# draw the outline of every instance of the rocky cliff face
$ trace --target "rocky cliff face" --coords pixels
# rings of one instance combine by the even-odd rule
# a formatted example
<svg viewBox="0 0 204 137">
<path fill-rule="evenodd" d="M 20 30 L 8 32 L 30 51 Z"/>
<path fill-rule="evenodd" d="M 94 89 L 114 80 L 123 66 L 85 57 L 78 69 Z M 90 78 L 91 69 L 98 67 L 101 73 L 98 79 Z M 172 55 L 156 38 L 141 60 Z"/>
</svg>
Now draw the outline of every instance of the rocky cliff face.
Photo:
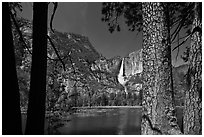
<svg viewBox="0 0 204 137">
<path fill-rule="evenodd" d="M 128 90 L 133 91 L 138 91 L 142 89 L 142 73 L 143 69 L 142 64 L 142 49 L 131 53 L 126 57 L 124 59 L 124 71 L 125 77 L 126 75 L 128 80 L 127 84 Z"/>
<path fill-rule="evenodd" d="M 124 58 L 118 57 L 117 57 L 110 59 L 97 60 L 92 66 L 92 70 L 97 71 L 95 70 L 106 72 L 113 77 L 116 83 L 121 85 L 125 88 L 127 88 L 127 92 L 136 91 L 142 90 L 140 89 L 142 88 L 141 81 L 141 74 L 143 69 L 142 66 L 142 50 L 138 50 L 140 51 L 136 51 L 129 54 L 125 57 Z M 125 83 L 120 83 L 121 79 L 125 79 Z M 123 74 L 120 74 L 121 73 Z"/>
<path fill-rule="evenodd" d="M 92 65 L 92 69 L 94 70 L 98 69 L 109 72 L 110 73 L 119 73 L 119 69 L 122 67 L 123 67 L 124 71 L 124 75 L 130 78 L 130 77 L 135 75 L 138 74 L 142 73 L 143 70 L 142 65 L 142 49 L 137 51 L 136 51 L 129 54 L 125 57 L 123 58 L 119 57 L 115 57 L 111 59 L 96 60 L 95 62 L 96 63 Z M 122 59 L 124 59 L 124 61 L 123 66 L 121 66 L 122 63 Z"/>
<path fill-rule="evenodd" d="M 117 74 L 119 69 L 119 67 L 121 63 L 121 58 L 119 57 L 115 57 L 110 59 L 104 59 L 106 58 L 100 59 L 95 61 L 93 65 L 92 63 L 92 68 L 90 69 L 95 70 L 99 70 L 105 72 Z"/>
<path fill-rule="evenodd" d="M 95 63 L 92 67 L 93 70 L 95 70 L 99 69 L 106 72 L 110 73 L 112 77 L 117 77 L 117 80 L 121 68 L 123 69 L 123 73 L 122 75 L 126 80 L 127 81 L 125 85 L 128 89 L 130 91 L 138 91 L 142 89 L 142 73 L 143 69 L 142 64 L 142 48 L 141 50 L 135 51 L 129 54 L 125 57 L 124 58 L 118 57 L 110 59 L 99 60 L 95 61 Z M 173 73 L 174 87 L 176 94 L 180 96 L 181 97 L 177 97 L 180 98 L 183 96 L 184 89 L 185 91 L 187 87 L 184 76 L 187 73 L 188 65 L 180 65 L 182 66 L 174 67 L 173 68 Z M 120 84 L 118 80 L 115 81 L 119 84 Z M 122 62 L 123 59 L 123 64 Z"/>
<path fill-rule="evenodd" d="M 124 72 L 125 70 L 125 75 L 129 76 L 129 77 L 134 75 L 137 74 L 141 73 L 143 71 L 142 62 L 142 49 L 131 53 L 127 56 L 124 58 L 124 64 L 125 68 Z"/>
</svg>

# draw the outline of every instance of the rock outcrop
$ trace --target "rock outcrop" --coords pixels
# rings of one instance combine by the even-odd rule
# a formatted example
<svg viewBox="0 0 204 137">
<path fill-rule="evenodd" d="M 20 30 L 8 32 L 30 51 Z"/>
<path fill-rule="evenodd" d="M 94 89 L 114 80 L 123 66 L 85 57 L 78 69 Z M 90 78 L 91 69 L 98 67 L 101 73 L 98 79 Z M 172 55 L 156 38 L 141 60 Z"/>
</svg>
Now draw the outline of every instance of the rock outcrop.
<svg viewBox="0 0 204 137">
<path fill-rule="evenodd" d="M 142 64 L 142 49 L 137 51 L 136 51 L 129 54 L 127 55 L 129 56 L 124 57 L 125 74 L 125 75 L 129 77 L 134 75 L 137 74 L 142 73 L 143 69 Z"/>
<path fill-rule="evenodd" d="M 111 76 L 116 83 L 117 84 L 121 84 L 124 88 L 125 89 L 121 89 L 127 93 L 133 91 L 137 91 L 141 90 L 142 86 L 141 81 L 141 74 L 143 69 L 142 66 L 142 50 L 138 50 L 127 55 L 127 56 L 123 58 L 117 57 L 111 59 L 107 59 L 97 60 L 95 62 L 92 66 L 92 70 L 94 71 L 98 71 L 105 72 Z"/>
<path fill-rule="evenodd" d="M 120 69 L 123 74 L 118 73 L 118 79 L 120 79 L 119 81 L 123 82 L 124 83 L 120 83 L 124 86 L 126 94 L 129 92 L 134 91 L 138 92 L 138 91 L 142 89 L 141 76 L 143 70 L 142 63 L 142 49 L 128 54 L 128 56 L 124 57 L 122 63 L 121 62 L 121 67 Z M 123 79 L 125 80 L 120 80 Z"/>
</svg>

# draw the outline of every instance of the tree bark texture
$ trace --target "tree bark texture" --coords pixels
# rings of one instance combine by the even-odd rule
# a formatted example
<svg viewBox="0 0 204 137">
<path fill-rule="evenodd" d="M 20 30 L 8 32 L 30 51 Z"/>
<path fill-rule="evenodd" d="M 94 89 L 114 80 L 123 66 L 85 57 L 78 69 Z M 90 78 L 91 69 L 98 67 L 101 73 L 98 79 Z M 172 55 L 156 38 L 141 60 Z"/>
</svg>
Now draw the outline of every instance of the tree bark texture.
<svg viewBox="0 0 204 137">
<path fill-rule="evenodd" d="M 2 134 L 17 135 L 22 134 L 21 116 L 20 105 L 20 98 L 18 82 L 16 68 L 15 57 L 13 41 L 11 26 L 10 14 L 9 3 L 3 1 L 2 6 L 2 56 L 2 75 L 3 73 L 2 80 Z"/>
<path fill-rule="evenodd" d="M 143 86 L 142 117 L 142 123 L 141 128 L 142 134 L 152 135 L 161 134 L 181 134 L 180 130 L 177 123 L 177 119 L 175 116 L 175 109 L 173 97 L 172 69 L 171 62 L 171 49 L 168 37 L 168 32 L 167 25 L 164 12 L 164 9 L 161 3 L 157 3 L 153 2 L 154 3 L 142 3 L 143 21 Z"/>
<path fill-rule="evenodd" d="M 194 32 L 191 38 L 191 44 L 189 56 L 190 58 L 190 64 L 188 73 L 189 77 L 188 78 L 188 82 L 190 85 L 190 89 L 186 91 L 185 97 L 184 112 L 184 134 L 189 134 L 196 135 L 202 134 L 202 47 L 202 36 L 201 32 Z M 195 3 L 195 7 L 194 12 L 195 15 L 193 23 L 192 30 L 197 27 L 198 27 L 202 28 L 202 24 L 198 14 L 198 7 L 199 3 Z"/>
<path fill-rule="evenodd" d="M 27 134 L 44 134 L 44 130 L 45 110 L 46 86 L 46 79 L 47 59 L 47 25 L 48 7 L 48 3 L 38 2 L 34 2 L 33 7 L 33 45 L 31 75 L 31 80 L 29 97 L 29 101 L 27 115 L 26 131 L 24 132 Z"/>
</svg>

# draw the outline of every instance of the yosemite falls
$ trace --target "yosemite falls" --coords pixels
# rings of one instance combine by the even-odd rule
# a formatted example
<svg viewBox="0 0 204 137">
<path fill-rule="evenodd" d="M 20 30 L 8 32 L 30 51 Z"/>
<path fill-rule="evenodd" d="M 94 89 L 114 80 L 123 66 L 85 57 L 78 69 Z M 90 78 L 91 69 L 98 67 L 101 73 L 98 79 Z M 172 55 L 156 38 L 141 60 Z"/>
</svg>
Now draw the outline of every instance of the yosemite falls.
<svg viewBox="0 0 204 137">
<path fill-rule="evenodd" d="M 125 74 L 124 63 L 124 59 L 123 57 L 122 62 L 120 68 L 120 70 L 118 76 L 118 80 L 120 84 L 124 87 L 126 95 L 127 93 L 128 95 L 126 84 L 128 81 L 128 79 L 126 75 Z"/>
<path fill-rule="evenodd" d="M 122 58 L 122 61 L 119 72 L 118 77 L 117 77 L 120 84 L 124 87 L 126 95 L 127 93 L 128 95 L 128 88 L 132 88 L 134 90 L 138 90 L 142 88 L 141 80 L 141 76 L 138 76 L 138 74 L 141 74 L 143 70 L 142 63 L 142 50 L 141 50 L 134 52 L 130 53 L 127 57 Z M 138 82 L 139 81 L 141 82 Z"/>
</svg>

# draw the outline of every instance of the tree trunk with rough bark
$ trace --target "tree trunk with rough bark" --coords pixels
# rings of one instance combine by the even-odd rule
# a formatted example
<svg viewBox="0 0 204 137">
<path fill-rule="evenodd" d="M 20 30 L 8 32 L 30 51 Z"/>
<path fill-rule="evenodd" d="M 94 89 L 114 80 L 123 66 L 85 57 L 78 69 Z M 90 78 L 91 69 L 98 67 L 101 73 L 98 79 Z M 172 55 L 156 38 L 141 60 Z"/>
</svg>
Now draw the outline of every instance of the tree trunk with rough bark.
<svg viewBox="0 0 204 137">
<path fill-rule="evenodd" d="M 45 110 L 46 86 L 46 80 L 47 60 L 47 23 L 48 7 L 48 3 L 42 2 L 34 2 L 33 7 L 33 50 L 32 59 L 31 76 L 31 80 L 29 96 L 29 101 L 27 114 L 27 118 L 26 129 L 25 134 L 44 134 L 44 130 Z"/>
<path fill-rule="evenodd" d="M 9 3 L 3 1 L 2 6 L 2 51 L 3 49 L 2 56 L 2 75 L 3 73 L 2 80 L 2 130 L 2 134 L 13 135 L 17 135 L 22 134 L 21 116 L 20 105 L 20 98 L 18 82 L 16 68 L 15 57 L 13 41 L 11 26 L 10 14 Z"/>
<path fill-rule="evenodd" d="M 193 134 L 197 135 L 202 134 L 202 33 L 200 32 L 196 32 L 192 34 L 191 39 L 191 44 L 189 56 L 191 58 L 189 59 L 190 63 L 188 74 L 188 82 L 190 85 L 190 89 L 186 91 L 185 97 L 184 112 L 184 134 Z M 192 30 L 197 27 L 202 28 L 202 24 L 198 14 L 198 5 L 203 3 L 195 3 L 195 7 L 194 12 L 195 15 L 193 23 Z"/>
<path fill-rule="evenodd" d="M 172 69 L 171 62 L 171 47 L 170 47 L 168 31 L 167 26 L 166 17 L 164 13 L 164 9 L 162 4 L 153 2 L 154 3 L 142 3 L 143 21 L 143 91 L 142 112 L 142 121 L 141 130 L 142 134 L 152 135 L 163 134 L 181 134 L 180 130 L 177 123 L 177 119 L 175 116 L 175 109 L 173 97 Z"/>
</svg>

